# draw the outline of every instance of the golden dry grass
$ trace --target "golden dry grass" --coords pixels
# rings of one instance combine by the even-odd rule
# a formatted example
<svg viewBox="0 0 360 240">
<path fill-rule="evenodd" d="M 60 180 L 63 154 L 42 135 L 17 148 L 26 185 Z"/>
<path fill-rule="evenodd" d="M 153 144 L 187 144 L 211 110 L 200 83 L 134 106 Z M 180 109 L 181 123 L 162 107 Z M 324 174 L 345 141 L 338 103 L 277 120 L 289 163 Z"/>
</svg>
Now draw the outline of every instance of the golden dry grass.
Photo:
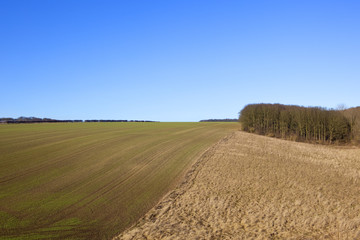
<svg viewBox="0 0 360 240">
<path fill-rule="evenodd" d="M 134 226 L 121 234 L 115 239 L 360 239 L 360 149 L 298 143 L 240 132 L 235 132 L 225 138 L 207 151 L 193 167 L 181 185 L 169 194 Z"/>
</svg>

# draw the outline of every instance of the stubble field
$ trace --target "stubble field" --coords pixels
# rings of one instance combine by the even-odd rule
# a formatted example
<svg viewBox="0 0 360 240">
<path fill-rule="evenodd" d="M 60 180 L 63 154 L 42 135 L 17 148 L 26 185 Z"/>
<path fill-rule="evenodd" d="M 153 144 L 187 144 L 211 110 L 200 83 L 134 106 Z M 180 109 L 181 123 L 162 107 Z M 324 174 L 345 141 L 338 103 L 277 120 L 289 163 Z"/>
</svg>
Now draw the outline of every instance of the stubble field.
<svg viewBox="0 0 360 240">
<path fill-rule="evenodd" d="M 157 203 L 164 194 L 174 187 L 197 158 L 210 146 L 238 127 L 238 123 L 59 123 L 51 124 L 34 124 L 0 125 L 0 239 L 109 239 L 130 225 Z"/>
<path fill-rule="evenodd" d="M 360 239 L 360 149 L 355 147 L 340 147 L 291 142 L 237 131 L 229 135 L 207 151 L 197 162 L 178 187 L 166 196 L 134 226 L 121 234 L 115 239 L 305 239 Z"/>
</svg>

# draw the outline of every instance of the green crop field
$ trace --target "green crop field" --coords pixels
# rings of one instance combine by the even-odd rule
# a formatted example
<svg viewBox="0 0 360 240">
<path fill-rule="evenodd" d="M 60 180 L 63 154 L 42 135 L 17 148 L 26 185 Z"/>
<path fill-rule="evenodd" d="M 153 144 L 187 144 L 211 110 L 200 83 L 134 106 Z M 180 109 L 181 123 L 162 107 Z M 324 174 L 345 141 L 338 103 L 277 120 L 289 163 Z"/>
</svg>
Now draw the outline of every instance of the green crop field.
<svg viewBox="0 0 360 240">
<path fill-rule="evenodd" d="M 164 194 L 177 184 L 185 172 L 204 151 L 231 131 L 239 128 L 238 123 L 49 123 L 39 124 L 0 125 L 0 239 L 109 239 L 133 223 L 155 204 Z"/>
</svg>

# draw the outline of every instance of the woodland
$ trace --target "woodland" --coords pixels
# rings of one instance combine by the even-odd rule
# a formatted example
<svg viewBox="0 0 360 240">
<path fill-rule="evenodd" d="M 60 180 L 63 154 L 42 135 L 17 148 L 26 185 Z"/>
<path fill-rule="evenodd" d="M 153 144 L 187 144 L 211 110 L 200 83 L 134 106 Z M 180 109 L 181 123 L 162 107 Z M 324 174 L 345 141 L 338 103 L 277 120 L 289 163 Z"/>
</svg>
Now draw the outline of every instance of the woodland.
<svg viewBox="0 0 360 240">
<path fill-rule="evenodd" d="M 248 132 L 291 140 L 299 141 L 325 143 L 349 143 L 354 137 L 354 129 L 356 120 L 353 116 L 349 117 L 345 116 L 342 111 L 317 107 L 306 107 L 290 105 L 274 104 L 250 104 L 245 106 L 240 113 L 239 121 L 241 122 L 243 130 Z"/>
</svg>

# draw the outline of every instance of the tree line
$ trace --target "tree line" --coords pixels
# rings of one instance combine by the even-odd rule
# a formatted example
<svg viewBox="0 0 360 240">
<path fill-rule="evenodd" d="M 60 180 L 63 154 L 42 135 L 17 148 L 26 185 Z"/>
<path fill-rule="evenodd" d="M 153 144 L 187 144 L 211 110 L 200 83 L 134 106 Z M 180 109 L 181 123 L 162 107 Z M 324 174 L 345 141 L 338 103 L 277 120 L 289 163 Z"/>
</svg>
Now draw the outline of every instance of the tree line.
<svg viewBox="0 0 360 240">
<path fill-rule="evenodd" d="M 333 142 L 345 143 L 351 141 L 352 132 L 351 125 L 348 119 L 339 111 L 333 110 L 329 110 L 319 107 L 303 107 L 290 105 L 274 104 L 251 104 L 244 107 L 244 108 L 240 113 L 239 121 L 241 122 L 243 130 L 249 132 L 299 141 L 326 143 L 335 143 Z"/>
<path fill-rule="evenodd" d="M 61 120 L 46 118 L 28 117 L 20 117 L 15 119 L 13 118 L 0 118 L 0 123 L 14 124 L 27 123 L 65 123 L 69 122 L 73 123 L 78 122 L 83 122 L 83 120 Z"/>
<path fill-rule="evenodd" d="M 27 117 L 20 117 L 15 119 L 13 118 L 0 118 L 0 123 L 7 124 L 11 124 L 30 123 L 70 123 L 89 122 L 153 122 L 155 121 L 141 120 L 104 120 L 100 119 L 100 120 L 95 119 L 91 120 L 59 120 L 47 118 Z"/>
<path fill-rule="evenodd" d="M 142 120 L 85 120 L 85 122 L 154 122 L 156 121 Z"/>
<path fill-rule="evenodd" d="M 238 119 L 230 119 L 226 118 L 228 119 L 212 119 L 200 120 L 200 122 L 238 122 Z"/>
<path fill-rule="evenodd" d="M 344 115 L 349 121 L 351 126 L 352 132 L 352 141 L 356 144 L 360 144 L 360 107 L 352 107 L 354 108 L 349 108 L 342 111 L 342 112 Z"/>
</svg>

